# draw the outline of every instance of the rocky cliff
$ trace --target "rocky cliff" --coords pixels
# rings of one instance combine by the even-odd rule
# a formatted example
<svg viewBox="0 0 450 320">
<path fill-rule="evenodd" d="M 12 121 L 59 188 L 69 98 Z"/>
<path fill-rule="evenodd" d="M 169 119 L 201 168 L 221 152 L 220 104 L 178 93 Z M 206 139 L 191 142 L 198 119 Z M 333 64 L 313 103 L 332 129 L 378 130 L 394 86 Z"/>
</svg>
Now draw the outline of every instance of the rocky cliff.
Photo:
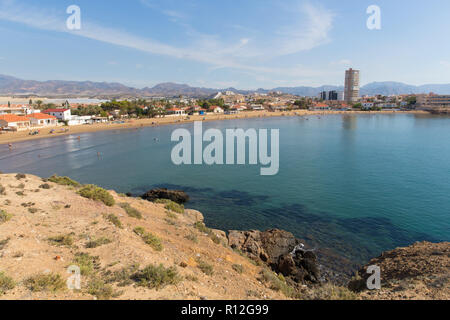
<svg viewBox="0 0 450 320">
<path fill-rule="evenodd" d="M 153 202 L 120 194 L 91 185 L 82 185 L 66 177 L 53 177 L 46 179 L 26 174 L 0 174 L 0 299 L 276 299 L 345 299 L 436 298 L 448 299 L 449 244 L 419 244 L 385 254 L 370 263 L 377 263 L 381 265 L 383 289 L 379 292 L 351 291 L 345 286 L 336 285 L 336 276 L 346 263 L 319 249 L 308 248 L 305 242 L 282 230 L 252 231 L 230 231 L 227 235 L 224 231 L 210 229 L 204 224 L 201 212 L 187 209 L 181 204 L 168 200 Z M 74 273 L 80 272 L 80 290 L 68 289 L 66 281 L 73 281 Z M 418 295 L 399 294 L 401 287 L 410 290 L 413 284 Z"/>
</svg>

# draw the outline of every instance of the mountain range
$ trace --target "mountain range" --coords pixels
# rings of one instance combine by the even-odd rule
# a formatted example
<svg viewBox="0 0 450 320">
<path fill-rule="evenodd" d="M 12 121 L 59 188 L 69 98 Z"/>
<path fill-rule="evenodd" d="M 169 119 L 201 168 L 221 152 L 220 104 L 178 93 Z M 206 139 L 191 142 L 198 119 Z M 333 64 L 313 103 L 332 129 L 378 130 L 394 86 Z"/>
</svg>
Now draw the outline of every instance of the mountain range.
<svg viewBox="0 0 450 320">
<path fill-rule="evenodd" d="M 153 87 L 135 88 L 112 82 L 72 81 L 51 80 L 47 81 L 24 80 L 10 76 L 4 75 L 0 75 L 0 95 L 40 96 L 53 97 L 67 96 L 76 97 L 106 98 L 143 97 L 161 96 L 166 97 L 175 97 L 179 96 L 204 98 L 213 96 L 220 91 L 232 91 L 237 93 L 246 94 L 254 92 L 261 93 L 266 93 L 272 91 L 279 91 L 284 93 L 302 96 L 316 96 L 322 91 L 328 91 L 332 90 L 343 91 L 343 86 L 338 86 L 326 85 L 318 87 L 310 87 L 306 86 L 296 87 L 280 87 L 271 89 L 243 90 L 232 88 L 213 88 L 193 87 L 185 84 L 167 83 L 162 83 Z M 361 95 L 373 95 L 416 94 L 433 92 L 437 94 L 450 94 L 450 84 L 429 84 L 418 86 L 410 85 L 398 82 L 373 82 L 361 87 L 360 91 Z"/>
</svg>

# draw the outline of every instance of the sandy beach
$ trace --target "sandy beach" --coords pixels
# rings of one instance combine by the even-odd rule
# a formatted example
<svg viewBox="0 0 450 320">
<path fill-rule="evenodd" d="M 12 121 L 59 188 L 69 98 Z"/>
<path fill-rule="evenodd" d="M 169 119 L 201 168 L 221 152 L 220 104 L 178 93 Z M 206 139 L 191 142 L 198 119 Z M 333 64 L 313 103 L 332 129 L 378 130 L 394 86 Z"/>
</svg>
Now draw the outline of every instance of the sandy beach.
<svg viewBox="0 0 450 320">
<path fill-rule="evenodd" d="M 89 125 L 83 125 L 66 127 L 60 126 L 56 127 L 34 128 L 31 130 L 39 129 L 41 134 L 35 135 L 29 135 L 29 131 L 7 132 L 0 134 L 0 145 L 22 141 L 46 138 L 59 137 L 65 135 L 69 135 L 100 131 L 111 130 L 129 129 L 142 127 L 164 125 L 183 123 L 197 121 L 210 121 L 268 117 L 291 116 L 309 116 L 318 115 L 341 114 L 351 115 L 356 114 L 395 114 L 399 113 L 406 114 L 427 114 L 427 112 L 421 111 L 330 111 L 321 111 L 296 110 L 292 111 L 274 112 L 262 111 L 244 112 L 237 114 L 228 115 L 222 114 L 216 114 L 182 117 L 171 117 L 144 119 L 135 119 L 125 120 L 125 123 L 105 123 Z M 70 130 L 63 133 L 58 133 L 62 128 Z M 54 128 L 56 133 L 49 133 Z"/>
</svg>

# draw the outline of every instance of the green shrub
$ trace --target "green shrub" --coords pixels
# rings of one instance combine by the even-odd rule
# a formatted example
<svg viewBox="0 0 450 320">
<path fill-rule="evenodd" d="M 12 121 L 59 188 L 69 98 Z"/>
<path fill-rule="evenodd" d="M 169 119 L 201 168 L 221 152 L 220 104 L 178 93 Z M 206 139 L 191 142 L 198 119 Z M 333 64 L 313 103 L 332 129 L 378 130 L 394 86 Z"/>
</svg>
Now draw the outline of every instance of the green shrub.
<svg viewBox="0 0 450 320">
<path fill-rule="evenodd" d="M 26 177 L 26 175 L 21 173 L 17 173 L 19 174 L 16 174 L 15 178 L 18 180 L 25 179 Z"/>
<path fill-rule="evenodd" d="M 199 259 L 197 261 L 197 267 L 205 274 L 210 276 L 213 275 L 214 271 L 214 267 L 211 265 Z"/>
<path fill-rule="evenodd" d="M 184 205 L 176 203 L 176 202 L 166 199 L 158 199 L 154 202 L 156 203 L 160 203 L 165 204 L 165 209 L 181 214 L 184 213 Z"/>
<path fill-rule="evenodd" d="M 99 269 L 100 268 L 99 257 L 97 256 L 92 256 L 87 253 L 76 253 L 74 258 L 72 261 L 72 263 L 80 268 L 81 275 L 91 275 L 94 271 Z"/>
<path fill-rule="evenodd" d="M 210 229 L 206 227 L 206 226 L 203 222 L 199 221 L 198 221 L 194 223 L 194 228 L 195 228 L 201 232 L 204 233 L 209 233 L 210 231 Z"/>
<path fill-rule="evenodd" d="M 168 218 L 166 218 L 164 219 L 167 224 L 174 226 L 176 225 L 176 221 Z"/>
<path fill-rule="evenodd" d="M 302 297 L 303 299 L 316 300 L 356 300 L 359 298 L 357 294 L 349 290 L 348 288 L 336 286 L 327 282 L 326 284 L 316 287 L 312 288 L 305 293 Z"/>
<path fill-rule="evenodd" d="M 44 189 L 50 189 L 51 187 L 52 186 L 47 183 L 43 183 L 45 184 L 41 184 L 39 187 L 39 188 Z"/>
<path fill-rule="evenodd" d="M 233 271 L 234 269 L 237 273 L 242 274 L 244 270 L 242 265 L 238 264 L 234 264 L 232 265 Z"/>
<path fill-rule="evenodd" d="M 10 220 L 11 220 L 12 216 L 12 215 L 3 210 L 0 210 L 0 224 L 4 223 Z"/>
<path fill-rule="evenodd" d="M 178 219 L 178 216 L 174 213 L 170 211 L 166 211 L 166 216 L 171 219 Z"/>
<path fill-rule="evenodd" d="M 99 278 L 95 278 L 90 281 L 88 285 L 87 292 L 88 293 L 94 296 L 98 299 L 103 300 L 108 300 L 115 297 L 118 297 L 121 293 L 114 290 L 114 289 L 111 285 L 106 283 L 101 279 Z"/>
<path fill-rule="evenodd" d="M 128 216 L 139 219 L 142 219 L 142 215 L 141 212 L 134 208 L 128 203 L 119 203 L 121 204 L 117 204 L 122 208 L 123 208 L 128 215 Z"/>
<path fill-rule="evenodd" d="M 0 271 L 0 296 L 6 293 L 6 291 L 14 289 L 15 285 L 15 283 L 13 279 L 5 274 L 5 273 Z"/>
<path fill-rule="evenodd" d="M 144 228 L 140 227 L 136 227 L 134 230 L 135 233 L 142 238 L 145 243 L 151 246 L 154 250 L 158 251 L 162 251 L 163 247 L 163 246 L 160 239 L 156 236 L 151 233 L 146 231 Z"/>
<path fill-rule="evenodd" d="M 103 202 L 105 205 L 109 206 L 113 206 L 115 203 L 115 201 L 111 194 L 106 190 L 97 186 L 93 185 L 85 185 L 85 186 L 81 188 L 78 192 L 81 196 L 90 199 Z"/>
<path fill-rule="evenodd" d="M 133 282 L 132 277 L 139 269 L 139 264 L 136 263 L 122 268 L 116 271 L 110 272 L 112 271 L 106 271 L 104 275 L 107 283 L 117 283 L 117 285 L 121 287 L 131 285 Z"/>
<path fill-rule="evenodd" d="M 221 242 L 219 237 L 209 228 L 202 222 L 200 221 L 196 221 L 198 222 L 194 223 L 194 228 L 195 228 L 201 232 L 207 234 L 208 236 L 214 243 L 219 244 Z"/>
<path fill-rule="evenodd" d="M 1 184 L 0 185 L 0 195 L 6 195 L 6 191 L 5 187 Z"/>
<path fill-rule="evenodd" d="M 113 214 L 110 214 L 105 218 L 112 223 L 117 227 L 121 229 L 123 228 L 123 226 L 121 222 L 117 216 Z"/>
<path fill-rule="evenodd" d="M 31 213 L 35 213 L 39 210 L 36 208 L 28 208 L 28 211 Z"/>
<path fill-rule="evenodd" d="M 74 241 L 73 240 L 73 234 L 68 234 L 66 235 L 59 235 L 54 237 L 50 237 L 47 239 L 51 244 L 59 246 L 72 246 Z"/>
<path fill-rule="evenodd" d="M 270 289 L 274 290 L 275 291 L 281 291 L 286 297 L 293 298 L 299 298 L 299 294 L 298 293 L 294 288 L 290 286 L 285 282 L 284 277 L 283 278 L 278 276 L 273 272 L 267 269 L 263 269 L 260 274 L 259 280 L 264 283 L 270 284 L 269 285 Z"/>
<path fill-rule="evenodd" d="M 0 250 L 3 250 L 6 246 L 10 240 L 9 236 L 8 238 L 4 239 L 5 240 L 0 240 Z"/>
<path fill-rule="evenodd" d="M 28 278 L 24 281 L 24 285 L 29 289 L 34 292 L 49 291 L 54 292 L 62 290 L 66 287 L 66 283 L 59 274 L 49 273 L 51 274 L 39 274 L 32 276 Z"/>
<path fill-rule="evenodd" d="M 198 281 L 198 277 L 197 277 L 193 275 L 187 275 L 186 274 L 185 279 L 189 281 L 196 282 Z"/>
<path fill-rule="evenodd" d="M 85 247 L 88 248 L 95 248 L 103 245 L 108 244 L 112 242 L 113 241 L 108 238 L 104 237 L 100 237 L 100 238 L 92 240 L 86 243 Z"/>
<path fill-rule="evenodd" d="M 63 185 L 77 187 L 81 186 L 81 184 L 76 181 L 64 176 L 63 177 L 55 175 L 54 175 L 47 179 L 47 180 L 54 183 L 61 185 Z"/>
<path fill-rule="evenodd" d="M 190 235 L 186 235 L 184 238 L 194 242 L 194 243 L 198 243 L 198 239 L 196 235 L 194 234 L 188 234 Z"/>
<path fill-rule="evenodd" d="M 24 192 L 23 191 L 19 191 L 15 193 L 20 196 L 25 196 Z"/>
<path fill-rule="evenodd" d="M 150 264 L 142 270 L 138 271 L 133 277 L 134 281 L 136 281 L 137 285 L 147 287 L 153 289 L 160 289 L 168 285 L 173 285 L 177 284 L 181 280 L 175 267 L 166 268 L 161 264 L 158 266 Z"/>
</svg>

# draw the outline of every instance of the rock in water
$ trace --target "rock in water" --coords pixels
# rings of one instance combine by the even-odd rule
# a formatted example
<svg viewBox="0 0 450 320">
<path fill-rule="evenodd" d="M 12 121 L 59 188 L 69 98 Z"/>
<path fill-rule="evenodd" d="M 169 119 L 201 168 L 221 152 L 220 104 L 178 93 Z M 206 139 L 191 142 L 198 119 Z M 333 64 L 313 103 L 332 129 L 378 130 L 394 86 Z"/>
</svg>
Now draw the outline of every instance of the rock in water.
<svg viewBox="0 0 450 320">
<path fill-rule="evenodd" d="M 300 240 L 295 238 L 293 234 L 289 232 L 277 229 L 272 229 L 262 232 L 257 230 L 245 231 L 229 231 L 228 240 L 231 247 L 241 251 L 255 261 L 261 261 L 270 266 L 273 271 L 282 273 L 286 277 L 288 277 L 298 283 L 315 283 L 319 282 L 320 275 L 318 261 L 314 252 L 302 249 Z"/>
<path fill-rule="evenodd" d="M 148 191 L 141 196 L 141 198 L 142 198 L 149 201 L 154 201 L 158 199 L 167 199 L 173 201 L 177 203 L 182 204 L 188 201 L 189 201 L 189 197 L 184 191 L 178 190 L 169 190 L 165 188 L 156 188 L 158 189 L 153 189 Z"/>
</svg>

